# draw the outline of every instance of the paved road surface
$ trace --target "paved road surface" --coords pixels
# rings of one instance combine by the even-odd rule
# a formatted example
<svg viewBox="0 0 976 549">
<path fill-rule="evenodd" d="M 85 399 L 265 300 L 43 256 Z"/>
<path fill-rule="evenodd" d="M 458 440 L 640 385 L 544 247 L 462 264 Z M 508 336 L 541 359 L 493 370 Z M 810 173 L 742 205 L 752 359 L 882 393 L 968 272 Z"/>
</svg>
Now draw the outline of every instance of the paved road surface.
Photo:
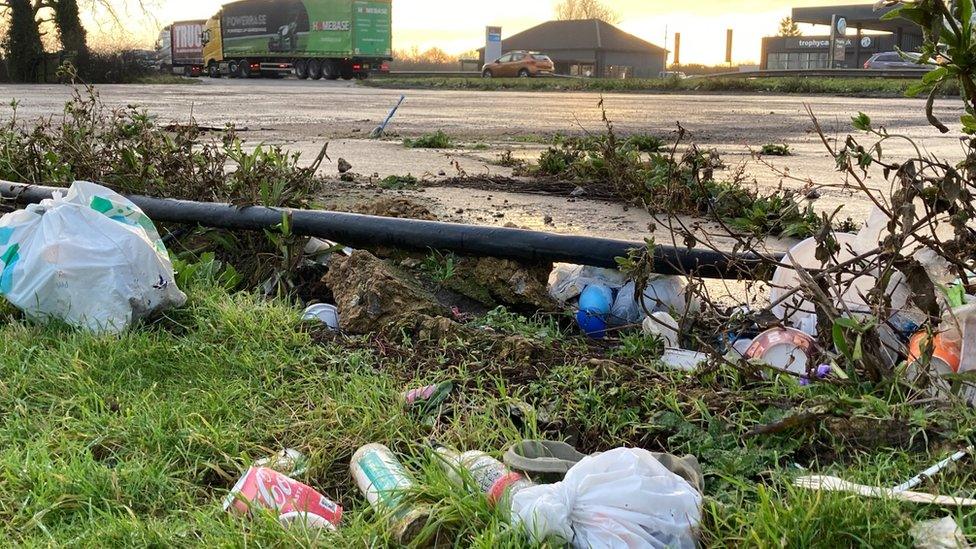
<svg viewBox="0 0 976 549">
<path fill-rule="evenodd" d="M 305 135 L 344 130 L 381 119 L 401 92 L 360 87 L 347 82 L 210 80 L 203 77 L 198 85 L 104 85 L 97 88 L 106 104 L 116 106 L 141 105 L 165 119 L 186 120 L 192 115 L 200 124 L 249 126 L 298 131 Z M 855 98 L 749 95 L 656 95 L 618 94 L 605 96 L 608 113 L 622 130 L 667 130 L 679 121 L 695 134 L 697 141 L 713 143 L 761 143 L 796 139 L 811 127 L 804 107 L 808 103 L 829 129 L 847 129 L 851 115 L 862 110 L 894 131 L 940 141 L 921 115 L 921 99 Z M 414 90 L 404 92 L 408 98 L 396 120 L 396 129 L 409 134 L 437 128 L 471 136 L 498 136 L 575 130 L 578 122 L 588 129 L 599 129 L 598 94 L 586 93 L 499 92 Z M 0 85 L 0 96 L 18 100 L 22 118 L 58 113 L 72 90 L 62 85 L 24 86 Z M 944 101 L 936 111 L 947 121 L 957 120 L 960 110 L 956 101 Z M 0 116 L 6 116 L 10 109 L 1 109 Z"/>
<path fill-rule="evenodd" d="M 302 151 L 306 158 L 314 157 L 326 139 L 330 141 L 330 155 L 351 161 L 356 172 L 367 175 L 455 173 L 451 162 L 457 160 L 468 173 L 509 173 L 488 161 L 501 150 L 512 148 L 525 157 L 539 153 L 540 145 L 515 142 L 515 136 L 602 130 L 597 94 L 415 90 L 403 92 L 360 87 L 348 82 L 203 80 L 197 85 L 105 85 L 98 88 L 102 100 L 112 108 L 138 104 L 165 121 L 188 121 L 192 115 L 202 125 L 247 127 L 250 131 L 240 134 L 250 142 L 271 142 Z M 788 168 L 791 175 L 836 187 L 825 189 L 816 206 L 825 212 L 843 204 L 844 214 L 858 219 L 867 217 L 867 203 L 841 187 L 844 182 L 813 130 L 806 108 L 809 104 L 831 136 L 844 137 L 849 132 L 851 115 L 866 111 L 877 124 L 919 140 L 928 151 L 953 159 L 962 156 L 957 131 L 943 137 L 925 122 L 922 100 L 895 98 L 853 98 L 758 95 L 659 95 L 619 94 L 604 96 L 608 114 L 621 132 L 644 131 L 666 136 L 680 121 L 697 143 L 717 148 L 729 166 L 745 165 L 745 173 L 761 187 L 801 186 L 752 159 L 749 150 L 770 142 L 790 143 L 797 155 L 770 161 L 780 169 Z M 645 213 L 590 201 L 568 203 L 563 199 L 525 195 L 503 195 L 441 188 L 420 195 L 441 218 L 492 224 L 516 223 L 523 226 L 636 239 L 644 235 L 650 219 Z M 385 115 L 401 92 L 408 96 L 390 129 L 405 137 L 441 128 L 456 139 L 489 143 L 493 150 L 430 151 L 406 149 L 395 142 L 362 139 Z M 18 100 L 20 120 L 59 114 L 73 90 L 65 86 L 22 86 L 0 85 L 0 96 Z M 940 101 L 936 113 L 954 128 L 962 111 L 958 100 Z M 894 158 L 911 152 L 908 143 L 896 139 L 885 146 Z M 10 117 L 10 107 L 0 106 L 0 121 Z M 547 214 L 555 217 L 555 228 L 542 223 Z M 872 183 L 880 189 L 884 184 L 877 176 Z"/>
</svg>

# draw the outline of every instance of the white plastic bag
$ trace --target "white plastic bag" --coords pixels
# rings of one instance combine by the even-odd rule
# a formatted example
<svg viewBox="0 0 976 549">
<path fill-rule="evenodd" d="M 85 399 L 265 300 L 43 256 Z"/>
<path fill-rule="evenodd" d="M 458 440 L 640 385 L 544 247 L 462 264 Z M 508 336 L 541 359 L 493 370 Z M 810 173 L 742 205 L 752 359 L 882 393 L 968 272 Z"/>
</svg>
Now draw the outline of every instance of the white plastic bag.
<svg viewBox="0 0 976 549">
<path fill-rule="evenodd" d="M 621 289 L 627 282 L 627 276 L 618 270 L 570 264 L 555 264 L 548 282 L 549 293 L 551 297 L 560 303 L 564 303 L 579 296 L 586 287 L 595 284 L 604 285 L 614 290 Z"/>
<path fill-rule="evenodd" d="M 607 548 L 667 547 L 693 549 L 696 545 L 697 529 L 701 516 L 702 495 L 686 481 L 666 468 L 648 450 L 619 448 L 605 453 L 586 457 L 568 471 L 564 480 L 555 484 L 534 486 L 518 492 L 512 499 L 513 514 L 537 541 L 556 535 L 571 543 L 574 548 L 600 549 Z"/>
<path fill-rule="evenodd" d="M 161 309 L 185 304 L 186 296 L 177 287 L 168 253 L 151 220 L 135 205 L 117 193 L 94 183 L 76 181 L 62 198 L 59 193 L 53 198 L 0 217 L 0 295 L 31 318 L 38 320 L 59 319 L 69 324 L 98 332 L 119 333 L 133 323 Z"/>
<path fill-rule="evenodd" d="M 676 276 L 654 275 L 649 279 L 642 297 L 643 305 L 635 298 L 636 286 L 633 281 L 629 282 L 620 289 L 611 310 L 610 325 L 619 326 L 640 324 L 646 316 L 645 310 L 652 312 L 670 312 L 672 309 L 682 316 L 690 309 L 686 300 L 687 286 L 685 279 Z M 693 304 L 692 311 L 697 308 Z"/>
</svg>

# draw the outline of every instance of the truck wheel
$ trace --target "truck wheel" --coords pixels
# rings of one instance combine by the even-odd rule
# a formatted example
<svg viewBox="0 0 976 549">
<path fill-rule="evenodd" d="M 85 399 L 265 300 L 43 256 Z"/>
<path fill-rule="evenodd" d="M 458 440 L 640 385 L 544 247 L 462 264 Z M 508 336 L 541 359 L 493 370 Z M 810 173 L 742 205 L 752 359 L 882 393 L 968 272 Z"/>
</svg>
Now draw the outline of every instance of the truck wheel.
<svg viewBox="0 0 976 549">
<path fill-rule="evenodd" d="M 208 67 L 208 74 L 210 78 L 216 79 L 221 77 L 219 66 L 215 63 L 212 62 Z"/>
<path fill-rule="evenodd" d="M 238 64 L 239 77 L 243 78 L 250 78 L 252 75 L 251 66 L 249 60 L 245 59 L 240 61 Z"/>
<path fill-rule="evenodd" d="M 230 78 L 237 78 L 239 75 L 239 65 L 237 61 L 232 60 L 228 64 L 228 70 Z"/>
<path fill-rule="evenodd" d="M 309 69 L 307 61 L 303 59 L 300 59 L 295 62 L 293 66 L 296 77 L 303 80 L 308 79 L 309 75 Z"/>
<path fill-rule="evenodd" d="M 315 80 L 320 80 L 323 76 L 323 69 L 322 62 L 317 59 L 312 59 L 308 61 L 308 71 L 309 77 Z"/>
<path fill-rule="evenodd" d="M 359 80 L 365 80 L 369 78 L 369 73 L 367 72 L 358 72 L 360 73 L 356 73 L 356 79 Z"/>
<path fill-rule="evenodd" d="M 325 61 L 323 64 L 323 74 L 326 79 L 331 80 L 337 80 L 340 76 L 340 72 L 339 67 L 337 63 L 333 61 Z"/>
</svg>

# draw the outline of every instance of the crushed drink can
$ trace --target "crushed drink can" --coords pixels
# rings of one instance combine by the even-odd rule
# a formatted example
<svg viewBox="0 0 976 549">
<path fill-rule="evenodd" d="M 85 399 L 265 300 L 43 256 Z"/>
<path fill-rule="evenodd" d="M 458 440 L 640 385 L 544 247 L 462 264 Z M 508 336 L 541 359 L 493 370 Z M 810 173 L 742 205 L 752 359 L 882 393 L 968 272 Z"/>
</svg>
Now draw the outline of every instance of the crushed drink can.
<svg viewBox="0 0 976 549">
<path fill-rule="evenodd" d="M 453 382 L 449 381 L 413 389 L 404 392 L 402 396 L 405 408 L 410 409 L 415 407 L 430 410 L 435 408 L 445 402 L 453 389 Z"/>
<path fill-rule="evenodd" d="M 422 506 L 405 506 L 402 502 L 404 492 L 416 486 L 414 482 L 389 448 L 380 444 L 369 444 L 362 447 L 353 455 L 350 466 L 352 477 L 372 507 L 391 514 L 393 534 L 399 544 L 404 545 L 413 544 L 424 545 L 420 537 L 430 515 L 429 509 Z"/>
<path fill-rule="evenodd" d="M 308 527 L 337 530 L 341 521 L 342 507 L 333 502 L 310 487 L 270 468 L 262 467 L 251 467 L 232 489 L 224 501 L 224 510 L 247 517 L 253 509 L 264 509 L 276 512 L 280 523 L 285 526 L 300 524 Z"/>
</svg>

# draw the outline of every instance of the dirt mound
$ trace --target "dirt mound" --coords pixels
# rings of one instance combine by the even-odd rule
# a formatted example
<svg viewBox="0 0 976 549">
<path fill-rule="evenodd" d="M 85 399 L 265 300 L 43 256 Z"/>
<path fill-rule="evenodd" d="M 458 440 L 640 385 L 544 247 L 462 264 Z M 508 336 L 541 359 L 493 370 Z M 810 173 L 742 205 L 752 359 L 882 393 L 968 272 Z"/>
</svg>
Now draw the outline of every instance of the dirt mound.
<svg viewBox="0 0 976 549">
<path fill-rule="evenodd" d="M 322 280 L 332 290 L 340 315 L 342 329 L 352 334 L 363 334 L 375 332 L 402 317 L 423 314 L 436 316 L 446 314 L 446 309 L 437 304 L 433 295 L 425 290 L 390 264 L 365 251 L 355 251 L 351 256 L 335 260 Z"/>
<path fill-rule="evenodd" d="M 425 206 L 407 198 L 401 197 L 384 197 L 360 203 L 353 207 L 353 212 L 369 215 L 398 218 L 405 218 L 436 221 L 437 217 Z"/>
</svg>

